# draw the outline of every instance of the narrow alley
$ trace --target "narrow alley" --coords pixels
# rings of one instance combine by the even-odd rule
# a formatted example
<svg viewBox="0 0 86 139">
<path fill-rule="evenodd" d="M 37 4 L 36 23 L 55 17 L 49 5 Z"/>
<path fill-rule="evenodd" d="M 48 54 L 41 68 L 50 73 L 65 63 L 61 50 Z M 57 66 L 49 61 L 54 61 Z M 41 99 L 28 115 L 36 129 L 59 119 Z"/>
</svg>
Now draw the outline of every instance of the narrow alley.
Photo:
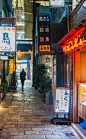
<svg viewBox="0 0 86 139">
<path fill-rule="evenodd" d="M 0 139 L 80 139 L 80 138 L 71 126 L 63 125 L 55 125 L 51 123 L 51 120 L 53 116 L 53 106 L 51 105 L 46 105 L 45 102 L 43 102 L 41 98 L 41 94 L 37 93 L 39 92 L 33 88 L 31 82 L 26 81 L 25 84 L 24 88 L 24 92 L 22 92 L 21 85 L 20 81 L 19 83 L 18 81 L 18 88 L 16 92 L 11 94 L 14 96 L 11 104 L 8 108 L 5 107 L 5 111 L 7 109 L 7 114 L 5 117 L 4 125 L 1 132 L 1 136 Z M 2 102 L 1 104 L 3 104 Z"/>
</svg>

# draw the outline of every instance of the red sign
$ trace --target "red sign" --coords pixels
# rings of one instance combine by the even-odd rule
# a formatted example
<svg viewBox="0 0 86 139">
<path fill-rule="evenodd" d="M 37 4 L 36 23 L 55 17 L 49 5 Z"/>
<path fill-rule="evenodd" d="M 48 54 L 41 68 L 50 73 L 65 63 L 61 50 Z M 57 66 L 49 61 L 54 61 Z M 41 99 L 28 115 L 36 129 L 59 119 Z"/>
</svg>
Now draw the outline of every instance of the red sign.
<svg viewBox="0 0 86 139">
<path fill-rule="evenodd" d="M 62 45 L 63 51 L 64 53 L 68 53 L 74 50 L 75 49 L 79 48 L 85 44 L 86 42 L 86 40 L 83 40 L 79 37 L 81 36 L 78 36 L 72 40 L 63 46 Z"/>
</svg>

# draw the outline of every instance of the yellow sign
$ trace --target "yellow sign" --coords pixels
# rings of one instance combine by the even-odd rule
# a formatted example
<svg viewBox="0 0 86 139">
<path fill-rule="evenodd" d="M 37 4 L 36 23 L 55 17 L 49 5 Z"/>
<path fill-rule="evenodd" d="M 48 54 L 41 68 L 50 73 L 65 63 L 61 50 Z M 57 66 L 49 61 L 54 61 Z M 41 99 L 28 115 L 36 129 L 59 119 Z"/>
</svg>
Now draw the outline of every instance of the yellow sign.
<svg viewBox="0 0 86 139">
<path fill-rule="evenodd" d="M 39 45 L 39 51 L 50 51 L 50 45 Z"/>
<path fill-rule="evenodd" d="M 10 59 L 9 64 L 9 74 L 13 74 L 13 59 Z"/>
</svg>

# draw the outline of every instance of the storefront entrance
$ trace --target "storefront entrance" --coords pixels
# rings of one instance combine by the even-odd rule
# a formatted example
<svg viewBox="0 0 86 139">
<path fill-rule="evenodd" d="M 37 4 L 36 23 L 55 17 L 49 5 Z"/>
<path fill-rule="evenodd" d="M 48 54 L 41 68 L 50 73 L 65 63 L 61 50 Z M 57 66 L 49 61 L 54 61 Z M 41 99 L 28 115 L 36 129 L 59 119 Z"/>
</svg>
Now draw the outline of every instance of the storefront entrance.
<svg viewBox="0 0 86 139">
<path fill-rule="evenodd" d="M 17 60 L 16 67 L 16 74 L 18 79 L 20 79 L 20 73 L 22 70 L 23 67 L 26 73 L 26 80 L 31 80 L 31 72 L 30 68 L 31 66 L 31 62 L 28 60 Z"/>
</svg>

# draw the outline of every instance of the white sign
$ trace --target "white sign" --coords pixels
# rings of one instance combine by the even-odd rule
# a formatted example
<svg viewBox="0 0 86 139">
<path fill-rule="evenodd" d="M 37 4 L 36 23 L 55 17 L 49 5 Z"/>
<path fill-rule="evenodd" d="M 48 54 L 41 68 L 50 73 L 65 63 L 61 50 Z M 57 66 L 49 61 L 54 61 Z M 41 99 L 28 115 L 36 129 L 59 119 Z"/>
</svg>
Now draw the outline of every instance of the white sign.
<svg viewBox="0 0 86 139">
<path fill-rule="evenodd" d="M 15 27 L 6 27 L 0 26 L 0 52 L 15 52 L 15 42 L 16 38 L 15 34 L 16 32 L 15 31 Z"/>
<path fill-rule="evenodd" d="M 8 56 L 0 56 L 0 59 L 3 60 L 8 60 Z"/>
<path fill-rule="evenodd" d="M 54 85 L 56 85 L 56 58 L 54 58 Z"/>
<path fill-rule="evenodd" d="M 50 7 L 64 7 L 65 3 L 65 1 L 63 0 L 49 0 L 50 3 Z"/>
<path fill-rule="evenodd" d="M 56 89 L 56 93 L 55 104 L 55 112 L 60 113 L 69 113 L 69 108 L 70 94 L 70 89 Z"/>
</svg>

